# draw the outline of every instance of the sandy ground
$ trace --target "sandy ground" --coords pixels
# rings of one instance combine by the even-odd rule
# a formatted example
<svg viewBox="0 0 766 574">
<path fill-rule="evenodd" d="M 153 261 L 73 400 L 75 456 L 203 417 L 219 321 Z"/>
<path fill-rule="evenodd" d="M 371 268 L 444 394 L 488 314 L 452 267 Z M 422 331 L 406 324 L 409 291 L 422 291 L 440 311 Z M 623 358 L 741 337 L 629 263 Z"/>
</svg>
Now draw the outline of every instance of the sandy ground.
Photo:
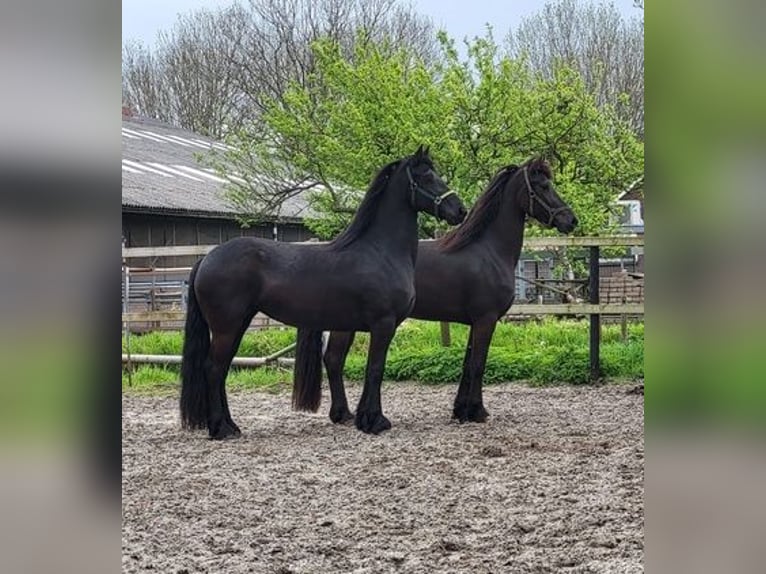
<svg viewBox="0 0 766 574">
<path fill-rule="evenodd" d="M 384 387 L 383 406 L 394 428 L 379 436 L 364 435 L 351 426 L 334 426 L 327 416 L 329 401 L 325 395 L 319 415 L 291 412 L 289 394 L 247 393 L 229 394 L 232 413 L 244 434 L 238 441 L 210 442 L 203 431 L 186 433 L 179 428 L 176 398 L 123 397 L 123 572 L 324 574 L 335 573 L 406 573 L 643 572 L 643 395 L 629 393 L 630 386 L 531 388 L 513 384 L 485 387 L 485 405 L 492 415 L 486 424 L 457 424 L 449 419 L 454 388 L 391 384 Z M 350 386 L 349 401 L 355 403 L 361 388 Z"/>
</svg>

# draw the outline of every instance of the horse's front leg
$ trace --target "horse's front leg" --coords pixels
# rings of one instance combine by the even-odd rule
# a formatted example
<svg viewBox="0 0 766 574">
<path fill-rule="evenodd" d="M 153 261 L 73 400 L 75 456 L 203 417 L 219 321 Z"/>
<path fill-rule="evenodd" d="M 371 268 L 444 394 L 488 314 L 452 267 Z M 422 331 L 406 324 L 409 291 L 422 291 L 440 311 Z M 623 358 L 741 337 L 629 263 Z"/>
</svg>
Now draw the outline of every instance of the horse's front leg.
<svg viewBox="0 0 766 574">
<path fill-rule="evenodd" d="M 472 346 L 470 333 L 466 346 L 460 382 L 455 399 L 452 418 L 459 419 L 458 411 L 460 406 L 466 402 L 470 386 L 470 363 Z"/>
<path fill-rule="evenodd" d="M 490 316 L 474 323 L 471 328 L 470 337 L 470 357 L 467 352 L 463 376 L 467 381 L 467 392 L 461 396 L 460 391 L 456 398 L 452 416 L 462 422 L 485 422 L 489 415 L 483 405 L 482 386 L 488 351 L 496 325 L 497 320 L 495 316 Z"/>
<path fill-rule="evenodd" d="M 381 386 L 387 352 L 396 329 L 396 322 L 392 319 L 377 323 L 370 331 L 370 341 L 363 392 L 358 405 L 355 420 L 356 427 L 363 432 L 376 434 L 391 428 L 391 422 L 382 414 L 381 397 Z"/>
</svg>

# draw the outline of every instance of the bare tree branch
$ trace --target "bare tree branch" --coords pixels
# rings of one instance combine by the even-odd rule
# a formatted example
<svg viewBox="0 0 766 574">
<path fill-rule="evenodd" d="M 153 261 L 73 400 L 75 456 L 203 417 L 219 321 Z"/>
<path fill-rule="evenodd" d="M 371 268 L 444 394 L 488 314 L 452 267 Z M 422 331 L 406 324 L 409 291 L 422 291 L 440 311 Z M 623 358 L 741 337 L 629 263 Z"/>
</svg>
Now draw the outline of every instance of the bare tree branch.
<svg viewBox="0 0 766 574">
<path fill-rule="evenodd" d="M 644 103 L 644 43 L 643 20 L 637 16 L 626 21 L 612 4 L 583 3 L 577 0 L 551 0 L 537 14 L 524 19 L 519 27 L 508 35 L 506 41 L 510 53 L 515 57 L 525 56 L 533 67 L 551 78 L 560 63 L 568 64 L 579 72 L 600 106 L 612 105 L 621 118 L 626 121 L 639 136 L 643 137 Z M 633 3 L 643 9 L 643 1 Z"/>
</svg>

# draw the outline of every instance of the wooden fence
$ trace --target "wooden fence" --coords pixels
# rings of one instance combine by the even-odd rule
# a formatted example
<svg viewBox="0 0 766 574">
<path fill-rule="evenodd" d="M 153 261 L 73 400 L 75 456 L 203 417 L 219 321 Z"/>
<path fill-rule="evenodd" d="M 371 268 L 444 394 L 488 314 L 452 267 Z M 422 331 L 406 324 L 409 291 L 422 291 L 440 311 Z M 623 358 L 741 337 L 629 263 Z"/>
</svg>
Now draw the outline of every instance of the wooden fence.
<svg viewBox="0 0 766 574">
<path fill-rule="evenodd" d="M 604 247 L 633 247 L 645 245 L 643 236 L 622 235 L 603 237 L 562 237 L 528 238 L 523 245 L 523 251 L 546 250 L 568 247 L 573 248 L 587 248 L 589 252 L 589 301 L 584 303 L 540 304 L 525 303 L 513 304 L 507 316 L 572 315 L 588 315 L 590 319 L 590 372 L 592 381 L 601 377 L 600 363 L 601 319 L 604 315 L 623 316 L 644 315 L 643 290 L 642 281 L 640 296 L 633 296 L 639 292 L 626 289 L 627 279 L 621 279 L 624 283 L 622 290 L 617 289 L 607 290 L 607 301 L 601 302 L 600 292 L 604 291 L 599 279 L 599 268 L 600 250 Z M 185 317 L 184 309 L 132 311 L 130 307 L 130 269 L 127 264 L 131 259 L 150 257 L 203 256 L 215 247 L 215 245 L 200 246 L 185 246 L 126 248 L 122 249 L 124 279 L 123 308 L 122 320 L 128 338 L 131 324 L 140 323 L 152 325 L 167 322 L 182 322 Z M 254 366 L 271 362 L 268 358 L 260 358 L 247 362 Z M 443 337 L 449 338 L 449 324 L 442 324 Z M 129 361 L 130 357 L 123 356 L 123 361 Z M 168 359 L 164 362 L 171 362 L 176 359 Z"/>
</svg>

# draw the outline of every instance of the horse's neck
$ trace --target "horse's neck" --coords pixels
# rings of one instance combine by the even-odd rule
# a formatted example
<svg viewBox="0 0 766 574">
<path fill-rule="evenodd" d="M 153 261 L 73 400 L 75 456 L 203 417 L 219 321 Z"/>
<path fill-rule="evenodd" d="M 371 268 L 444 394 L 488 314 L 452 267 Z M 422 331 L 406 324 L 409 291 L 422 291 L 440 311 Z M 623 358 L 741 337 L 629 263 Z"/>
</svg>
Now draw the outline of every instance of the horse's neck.
<svg viewBox="0 0 766 574">
<path fill-rule="evenodd" d="M 520 257 L 523 241 L 525 225 L 525 213 L 514 195 L 505 199 L 500 207 L 500 211 L 488 228 L 482 240 L 487 241 L 504 262 L 515 267 Z"/>
<path fill-rule="evenodd" d="M 397 257 L 409 257 L 414 261 L 417 252 L 418 230 L 416 213 L 409 203 L 404 184 L 393 180 L 389 185 L 388 189 L 384 190 L 378 207 L 370 225 L 362 237 L 366 240 L 385 247 L 387 253 Z"/>
</svg>

